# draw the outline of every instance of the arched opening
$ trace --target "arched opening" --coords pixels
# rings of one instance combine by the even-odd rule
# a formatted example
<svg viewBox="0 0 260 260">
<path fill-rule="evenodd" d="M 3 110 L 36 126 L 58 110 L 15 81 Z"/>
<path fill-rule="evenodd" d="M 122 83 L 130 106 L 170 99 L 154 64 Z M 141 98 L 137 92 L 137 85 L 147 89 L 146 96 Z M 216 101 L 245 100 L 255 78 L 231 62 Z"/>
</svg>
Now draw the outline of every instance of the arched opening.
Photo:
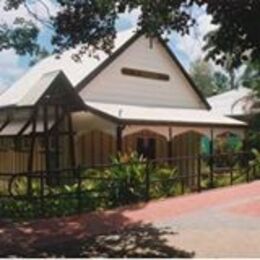
<svg viewBox="0 0 260 260">
<path fill-rule="evenodd" d="M 167 141 L 165 137 L 164 136 L 152 131 L 148 130 L 142 130 L 126 136 L 125 136 L 123 140 L 123 151 L 127 153 L 129 153 L 135 151 L 139 153 L 139 155 L 142 155 L 149 158 L 150 159 L 155 159 L 166 158 L 167 156 Z"/>
<path fill-rule="evenodd" d="M 241 139 L 237 134 L 230 132 L 225 132 L 216 136 L 215 145 L 215 149 L 214 149 L 216 153 L 221 153 L 236 152 L 240 151 L 242 149 L 243 143 Z"/>
<path fill-rule="evenodd" d="M 238 135 L 228 131 L 222 133 L 217 135 L 214 141 L 214 149 L 215 161 L 214 159 L 215 167 L 218 168 L 229 167 L 235 162 L 232 162 L 232 154 L 241 151 L 243 147 L 243 141 Z"/>
<path fill-rule="evenodd" d="M 172 140 L 172 147 L 174 162 L 173 162 L 177 170 L 181 176 L 185 176 L 185 183 L 192 187 L 196 185 L 196 177 L 198 169 L 198 164 L 199 156 L 202 151 L 202 141 L 207 138 L 200 133 L 195 131 L 188 131 L 175 136 Z"/>
</svg>

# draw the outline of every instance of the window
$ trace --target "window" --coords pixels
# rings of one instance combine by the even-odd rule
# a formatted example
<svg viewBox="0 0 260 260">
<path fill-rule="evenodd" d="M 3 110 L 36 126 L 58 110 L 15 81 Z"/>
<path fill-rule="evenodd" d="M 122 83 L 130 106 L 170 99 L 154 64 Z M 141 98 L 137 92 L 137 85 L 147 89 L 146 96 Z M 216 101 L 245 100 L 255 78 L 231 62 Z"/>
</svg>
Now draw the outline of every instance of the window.
<svg viewBox="0 0 260 260">
<path fill-rule="evenodd" d="M 137 141 L 137 152 L 141 157 L 141 155 L 145 157 L 146 158 L 151 159 L 155 159 L 156 149 L 156 142 L 154 138 L 138 138 Z"/>
</svg>

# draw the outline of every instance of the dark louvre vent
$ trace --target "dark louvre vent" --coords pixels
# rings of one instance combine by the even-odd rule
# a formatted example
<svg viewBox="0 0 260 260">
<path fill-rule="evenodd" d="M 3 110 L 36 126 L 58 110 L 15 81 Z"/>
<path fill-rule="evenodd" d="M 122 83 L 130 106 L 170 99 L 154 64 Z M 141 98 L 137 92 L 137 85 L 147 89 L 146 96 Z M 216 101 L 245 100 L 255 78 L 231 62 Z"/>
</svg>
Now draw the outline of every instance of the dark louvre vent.
<svg viewBox="0 0 260 260">
<path fill-rule="evenodd" d="M 126 68 L 122 68 L 122 74 L 130 76 L 139 77 L 150 79 L 157 80 L 168 81 L 170 80 L 170 76 L 166 74 L 156 72 L 140 70 L 138 69 Z"/>
</svg>

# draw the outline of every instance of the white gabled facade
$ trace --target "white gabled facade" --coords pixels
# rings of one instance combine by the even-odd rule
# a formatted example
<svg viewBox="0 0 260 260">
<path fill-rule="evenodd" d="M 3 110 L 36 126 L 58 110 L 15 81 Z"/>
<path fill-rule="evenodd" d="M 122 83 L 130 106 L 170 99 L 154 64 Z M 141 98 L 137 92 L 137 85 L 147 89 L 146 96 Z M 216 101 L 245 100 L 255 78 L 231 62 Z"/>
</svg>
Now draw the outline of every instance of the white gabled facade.
<svg viewBox="0 0 260 260">
<path fill-rule="evenodd" d="M 209 110 L 209 106 L 178 61 L 161 39 L 154 39 L 152 42 L 143 35 L 134 34 L 132 30 L 118 34 L 112 56 L 108 57 L 105 53 L 98 51 L 98 59 L 85 55 L 80 63 L 75 63 L 70 56 L 77 50 L 70 50 L 57 59 L 53 56 L 42 61 L 32 68 L 8 90 L 0 96 L 0 106 L 2 115 L 0 137 L 14 139 L 20 133 L 29 137 L 33 136 L 31 132 L 45 132 L 45 139 L 52 132 L 48 131 L 54 126 L 63 123 L 59 120 L 59 111 L 56 100 L 59 99 L 62 104 L 63 114 L 67 110 L 66 106 L 77 103 L 81 107 L 73 110 L 72 120 L 68 117 L 68 126 L 71 140 L 69 146 L 74 147 L 77 155 L 73 165 L 94 165 L 108 162 L 111 157 L 119 151 L 126 152 L 130 150 L 138 150 L 138 140 L 150 138 L 153 142 L 156 158 L 164 158 L 168 156 L 195 155 L 199 153 L 199 141 L 203 135 L 213 139 L 218 134 L 224 131 L 230 131 L 243 137 L 246 124 L 239 121 L 216 114 Z M 54 99 L 50 100 L 53 107 L 44 104 L 44 128 L 42 117 L 39 113 L 34 121 L 34 130 L 32 131 L 31 117 L 38 101 L 49 100 L 47 89 L 56 90 Z M 21 113 L 28 105 L 31 110 L 21 120 L 9 115 L 8 107 L 17 113 Z M 10 158 L 20 158 L 18 152 L 14 149 L 11 157 L 4 150 L 4 161 L 11 162 Z M 41 162 L 42 154 L 36 151 L 36 163 Z M 65 146 L 59 147 L 59 143 L 55 142 L 55 150 L 65 150 Z M 64 164 L 69 161 L 65 152 L 61 157 Z M 48 162 L 48 150 L 45 146 L 46 155 L 45 162 L 47 168 Z M 60 97 L 65 90 L 69 91 L 65 98 Z M 194 142 L 189 138 L 195 135 Z M 23 166 L 18 165 L 17 169 L 21 170 Z M 26 122 L 30 123 L 30 127 L 26 126 Z M 121 69 L 126 69 L 124 74 Z M 76 134 L 72 135 L 72 129 Z M 38 169 L 38 165 L 34 167 Z"/>
<path fill-rule="evenodd" d="M 91 81 L 84 87 L 80 93 L 81 97 L 86 101 L 91 101 L 108 103 L 132 105 L 137 105 L 157 107 L 185 108 L 200 109 L 206 109 L 205 105 L 183 74 L 178 66 L 173 60 L 166 50 L 158 40 L 154 39 L 151 48 L 150 41 L 145 36 L 141 36 L 136 40 L 121 54 L 115 59 Z M 158 80 L 146 78 L 130 76 L 122 74 L 122 68 L 129 68 L 166 74 L 170 77 L 169 81 Z"/>
<path fill-rule="evenodd" d="M 123 123 L 126 124 L 127 120 L 132 121 L 133 118 L 137 121 L 144 121 L 149 122 L 149 118 L 153 115 L 152 123 L 159 123 L 166 122 L 174 124 L 181 123 L 192 124 L 196 116 L 196 125 L 205 125 L 216 126 L 220 127 L 224 125 L 239 127 L 245 126 L 242 122 L 236 121 L 224 117 L 217 117 L 209 110 L 209 106 L 207 102 L 200 93 L 178 61 L 163 41 L 156 37 L 152 41 L 141 34 L 136 34 L 131 30 L 120 32 L 115 40 L 115 46 L 111 57 L 101 51 L 97 51 L 98 58 L 91 56 L 85 55 L 80 63 L 73 62 L 72 57 L 78 50 L 70 50 L 66 52 L 58 59 L 53 56 L 47 58 L 37 64 L 32 68 L 10 88 L 0 96 L 0 107 L 4 112 L 7 107 L 22 107 L 31 106 L 31 100 L 37 101 L 38 93 L 44 92 L 43 79 L 48 78 L 46 75 L 55 75 L 59 72 L 64 73 L 67 78 L 86 104 L 86 111 L 91 112 L 96 116 L 107 116 L 111 118 L 104 117 L 104 120 L 117 119 L 110 121 L 115 125 Z M 122 69 L 129 69 L 143 72 L 139 75 L 127 75 L 122 73 Z M 128 118 L 123 118 L 127 111 L 133 111 L 133 107 L 136 112 L 134 117 Z M 112 116 L 108 108 L 105 112 L 102 107 L 107 107 L 111 104 L 116 112 Z M 155 113 L 153 109 L 160 109 L 160 117 Z M 198 116 L 200 112 L 206 112 L 207 116 Z M 162 74 L 168 79 L 161 79 Z M 176 109 L 183 110 L 184 114 Z M 119 123 L 121 119 L 125 121 Z M 178 123 L 178 116 L 180 119 Z"/>
</svg>

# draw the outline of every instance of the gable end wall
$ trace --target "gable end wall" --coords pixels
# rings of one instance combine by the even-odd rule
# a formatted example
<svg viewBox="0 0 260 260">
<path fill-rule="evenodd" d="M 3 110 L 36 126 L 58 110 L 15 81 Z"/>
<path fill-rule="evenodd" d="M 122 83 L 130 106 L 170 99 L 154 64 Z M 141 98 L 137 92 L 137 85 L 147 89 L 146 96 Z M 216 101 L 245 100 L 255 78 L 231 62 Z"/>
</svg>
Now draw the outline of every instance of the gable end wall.
<svg viewBox="0 0 260 260">
<path fill-rule="evenodd" d="M 89 101 L 133 105 L 181 108 L 206 109 L 205 105 L 181 71 L 158 40 L 153 41 L 153 48 L 150 48 L 150 41 L 144 36 L 140 37 L 129 47 L 81 90 L 80 94 L 83 99 Z M 170 81 L 165 81 L 123 75 L 121 71 L 124 67 L 161 73 L 170 75 Z"/>
</svg>

